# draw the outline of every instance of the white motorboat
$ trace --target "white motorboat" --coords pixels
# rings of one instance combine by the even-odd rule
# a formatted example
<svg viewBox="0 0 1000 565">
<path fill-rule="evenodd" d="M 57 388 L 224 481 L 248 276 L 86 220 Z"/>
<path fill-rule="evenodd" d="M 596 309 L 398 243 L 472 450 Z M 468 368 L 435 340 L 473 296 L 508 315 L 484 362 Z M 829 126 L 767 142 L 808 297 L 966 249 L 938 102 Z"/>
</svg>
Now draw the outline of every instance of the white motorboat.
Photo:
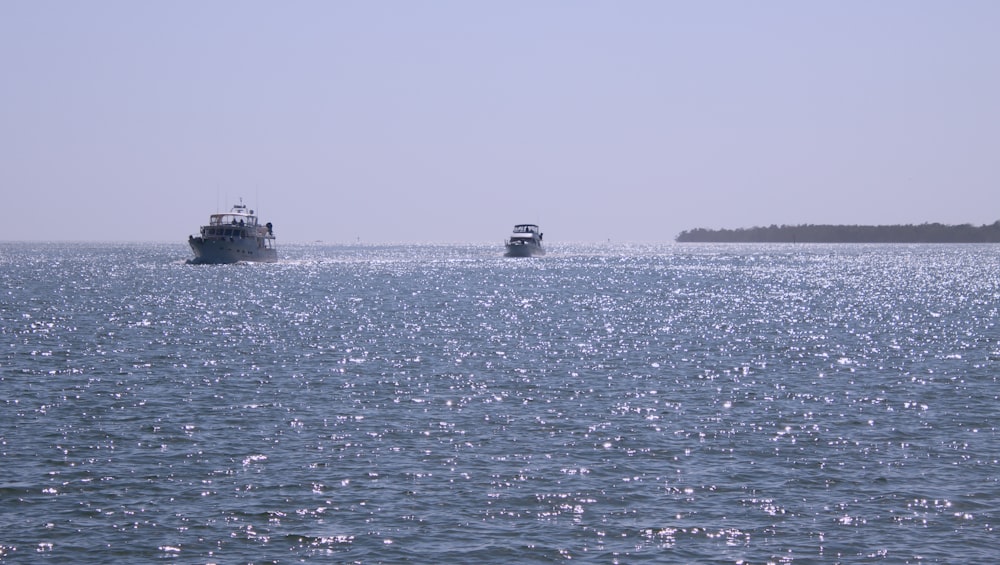
<svg viewBox="0 0 1000 565">
<path fill-rule="evenodd" d="M 538 226 L 534 224 L 517 224 L 505 244 L 506 248 L 505 256 L 510 257 L 526 257 L 541 256 L 545 254 L 545 250 L 542 246 L 542 239 L 543 235 L 540 231 Z"/>
<path fill-rule="evenodd" d="M 227 213 L 210 214 L 209 224 L 201 226 L 199 236 L 190 235 L 188 242 L 196 257 L 190 263 L 203 264 L 221 264 L 241 262 L 277 262 L 277 253 L 272 223 L 260 225 L 254 211 L 243 204 L 242 199 Z"/>
</svg>

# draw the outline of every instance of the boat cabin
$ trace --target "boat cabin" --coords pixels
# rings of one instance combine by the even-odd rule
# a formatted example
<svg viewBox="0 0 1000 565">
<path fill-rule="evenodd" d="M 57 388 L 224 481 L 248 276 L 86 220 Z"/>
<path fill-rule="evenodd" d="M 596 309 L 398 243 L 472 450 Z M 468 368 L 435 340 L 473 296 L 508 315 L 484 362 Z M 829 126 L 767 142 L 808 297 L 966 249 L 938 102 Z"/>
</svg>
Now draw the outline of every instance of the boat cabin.
<svg viewBox="0 0 1000 565">
<path fill-rule="evenodd" d="M 513 232 L 508 241 L 513 244 L 522 243 L 536 243 L 541 241 L 542 237 L 538 226 L 534 224 L 518 224 L 514 226 Z"/>
<path fill-rule="evenodd" d="M 273 239 L 273 230 L 270 223 L 263 226 L 258 225 L 258 219 L 253 210 L 248 210 L 245 204 L 237 204 L 227 213 L 210 214 L 209 225 L 201 226 L 201 236 L 206 239 L 221 238 L 262 238 L 268 240 Z"/>
</svg>

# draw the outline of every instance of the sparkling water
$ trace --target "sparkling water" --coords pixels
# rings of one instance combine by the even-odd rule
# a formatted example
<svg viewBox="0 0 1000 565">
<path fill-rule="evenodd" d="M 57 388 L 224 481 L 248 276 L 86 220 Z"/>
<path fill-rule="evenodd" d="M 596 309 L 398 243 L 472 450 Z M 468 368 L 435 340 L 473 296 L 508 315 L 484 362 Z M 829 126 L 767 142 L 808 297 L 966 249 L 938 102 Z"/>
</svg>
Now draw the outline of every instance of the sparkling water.
<svg viewBox="0 0 1000 565">
<path fill-rule="evenodd" d="M 998 398 L 1000 249 L 990 245 L 729 245 L 595 246 L 550 244 L 546 258 L 504 259 L 502 245 L 282 245 L 280 263 L 194 266 L 184 244 L 60 244 L 0 243 L 0 562 L 359 563 L 635 563 L 992 562 L 997 556 L 994 528 L 1000 513 Z"/>
</svg>

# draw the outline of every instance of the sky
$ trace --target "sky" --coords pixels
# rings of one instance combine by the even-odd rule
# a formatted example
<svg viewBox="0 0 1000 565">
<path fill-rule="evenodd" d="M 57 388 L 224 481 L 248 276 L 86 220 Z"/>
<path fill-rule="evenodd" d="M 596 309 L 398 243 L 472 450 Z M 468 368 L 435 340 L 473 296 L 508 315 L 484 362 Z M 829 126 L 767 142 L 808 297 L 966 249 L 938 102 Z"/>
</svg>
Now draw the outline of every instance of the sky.
<svg viewBox="0 0 1000 565">
<path fill-rule="evenodd" d="M 1000 3 L 993 0 L 686 1 L 674 0 L 491 0 L 95 1 L 7 0 L 0 10 L 0 241 L 186 241 L 213 212 L 223 212 L 242 197 L 284 242 L 460 243 L 501 242 L 515 223 L 540 223 L 547 242 L 670 242 L 683 229 L 807 224 L 991 224 L 1000 217 Z"/>
</svg>

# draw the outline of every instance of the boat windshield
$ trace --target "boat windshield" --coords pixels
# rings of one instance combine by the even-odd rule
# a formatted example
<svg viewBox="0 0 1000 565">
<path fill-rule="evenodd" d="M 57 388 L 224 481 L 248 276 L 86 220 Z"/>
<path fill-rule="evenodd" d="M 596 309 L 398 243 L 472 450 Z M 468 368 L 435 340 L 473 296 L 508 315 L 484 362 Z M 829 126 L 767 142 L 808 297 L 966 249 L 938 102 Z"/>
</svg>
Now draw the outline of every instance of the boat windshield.
<svg viewBox="0 0 1000 565">
<path fill-rule="evenodd" d="M 226 225 L 255 226 L 257 223 L 257 217 L 243 214 L 230 214 L 213 214 L 210 218 L 210 225 L 215 226 Z"/>
</svg>

